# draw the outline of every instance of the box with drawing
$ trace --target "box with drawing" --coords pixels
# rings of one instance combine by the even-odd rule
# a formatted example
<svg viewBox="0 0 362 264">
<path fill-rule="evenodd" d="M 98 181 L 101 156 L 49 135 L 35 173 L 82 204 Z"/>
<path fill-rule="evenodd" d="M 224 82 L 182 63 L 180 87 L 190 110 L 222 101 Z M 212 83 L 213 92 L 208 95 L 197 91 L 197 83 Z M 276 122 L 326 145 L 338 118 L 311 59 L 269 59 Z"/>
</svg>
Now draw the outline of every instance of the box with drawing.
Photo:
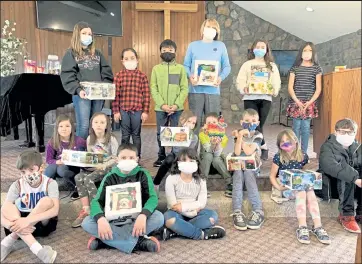
<svg viewBox="0 0 362 264">
<path fill-rule="evenodd" d="M 293 169 L 291 170 L 283 170 L 279 171 L 279 178 L 282 184 L 289 189 L 294 190 L 305 190 L 311 188 L 318 190 L 322 189 L 322 174 L 314 171 L 308 170 L 301 170 Z"/>
<path fill-rule="evenodd" d="M 111 83 L 99 82 L 80 82 L 81 87 L 83 88 L 86 93 L 87 97 L 87 99 L 92 100 L 114 100 L 115 98 L 115 84 Z"/>
<path fill-rule="evenodd" d="M 215 86 L 216 83 L 219 76 L 219 63 L 218 61 L 206 60 L 197 60 L 195 61 L 194 70 L 194 76 L 198 78 L 198 85 L 208 85 Z"/>
<path fill-rule="evenodd" d="M 190 137 L 189 128 L 187 127 L 161 127 L 160 138 L 161 142 L 161 146 L 167 146 L 165 147 L 173 146 L 188 147 L 190 144 Z"/>
<path fill-rule="evenodd" d="M 68 150 L 64 149 L 62 152 L 61 161 L 66 165 L 81 167 L 95 167 L 103 163 L 111 157 L 106 156 L 108 155 L 90 152 Z"/>
<path fill-rule="evenodd" d="M 234 156 L 231 152 L 226 158 L 227 169 L 228 171 L 243 170 L 255 170 L 259 168 L 261 164 L 259 163 L 254 154 L 250 156 Z"/>
<path fill-rule="evenodd" d="M 251 73 L 251 77 L 249 82 L 248 91 L 249 94 L 262 94 L 273 95 L 274 91 L 273 86 L 270 80 L 270 74 L 267 68 L 265 67 L 260 68 L 259 66 L 252 66 Z"/>
<path fill-rule="evenodd" d="M 119 224 L 124 224 L 130 222 L 138 216 L 142 209 L 142 202 L 141 189 L 140 182 L 135 182 L 129 183 L 115 185 L 106 187 L 106 195 L 105 216 L 108 221 L 113 221 Z"/>
</svg>

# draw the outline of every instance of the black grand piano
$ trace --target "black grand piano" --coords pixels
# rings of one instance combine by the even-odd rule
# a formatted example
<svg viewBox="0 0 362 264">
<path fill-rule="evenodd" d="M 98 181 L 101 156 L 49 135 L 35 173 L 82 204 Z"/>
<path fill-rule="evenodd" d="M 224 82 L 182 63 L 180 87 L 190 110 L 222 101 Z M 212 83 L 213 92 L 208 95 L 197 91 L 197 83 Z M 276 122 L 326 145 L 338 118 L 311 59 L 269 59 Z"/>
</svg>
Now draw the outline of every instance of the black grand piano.
<svg viewBox="0 0 362 264">
<path fill-rule="evenodd" d="M 18 130 L 18 126 L 25 121 L 26 127 L 26 133 L 27 139 L 22 147 L 34 147 L 35 144 L 32 140 L 32 125 L 31 118 L 34 117 L 38 136 L 38 145 L 40 153 L 45 151 L 44 140 L 44 117 L 47 112 L 72 103 L 72 96 L 64 90 L 59 75 L 28 73 L 24 73 L 5 77 L 0 77 L 0 128 L 1 136 L 8 136 L 13 128 L 15 139 L 19 139 Z"/>
</svg>

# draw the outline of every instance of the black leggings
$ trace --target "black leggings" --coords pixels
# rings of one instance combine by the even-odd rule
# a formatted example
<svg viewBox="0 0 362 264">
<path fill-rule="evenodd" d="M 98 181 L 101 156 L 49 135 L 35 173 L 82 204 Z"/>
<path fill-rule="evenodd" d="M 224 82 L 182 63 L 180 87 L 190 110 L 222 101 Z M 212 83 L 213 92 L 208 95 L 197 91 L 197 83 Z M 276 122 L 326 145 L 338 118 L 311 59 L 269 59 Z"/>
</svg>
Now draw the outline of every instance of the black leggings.
<svg viewBox="0 0 362 264">
<path fill-rule="evenodd" d="M 157 173 L 153 181 L 154 185 L 160 185 L 161 182 L 171 168 L 172 164 L 176 158 L 176 156 L 172 151 L 164 160 L 159 168 Z"/>
<path fill-rule="evenodd" d="M 255 99 L 257 100 L 244 100 L 244 109 L 253 109 L 257 111 L 259 115 L 259 119 L 260 123 L 258 127 L 257 126 L 257 130 L 263 134 L 263 136 L 264 136 L 263 132 L 263 127 L 267 119 L 271 106 L 271 101 L 259 99 Z M 264 137 L 261 143 L 262 147 L 265 143 Z"/>
</svg>

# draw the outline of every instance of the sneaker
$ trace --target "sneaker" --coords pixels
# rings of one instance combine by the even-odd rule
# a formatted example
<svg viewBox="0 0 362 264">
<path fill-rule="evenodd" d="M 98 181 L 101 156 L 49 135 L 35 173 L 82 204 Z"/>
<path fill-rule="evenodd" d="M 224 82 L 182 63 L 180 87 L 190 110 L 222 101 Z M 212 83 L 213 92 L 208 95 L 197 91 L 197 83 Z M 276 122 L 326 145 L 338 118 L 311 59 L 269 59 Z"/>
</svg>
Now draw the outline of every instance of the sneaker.
<svg viewBox="0 0 362 264">
<path fill-rule="evenodd" d="M 72 227 L 75 228 L 80 227 L 83 221 L 89 214 L 88 212 L 87 212 L 83 209 L 82 209 L 79 214 L 77 218 L 76 218 L 72 224 Z"/>
<path fill-rule="evenodd" d="M 160 167 L 161 166 L 164 159 L 161 159 L 159 158 L 153 163 L 153 167 Z"/>
<path fill-rule="evenodd" d="M 223 227 L 219 226 L 215 226 L 208 229 L 203 230 L 204 234 L 204 240 L 213 239 L 218 239 L 224 237 L 226 234 L 225 229 Z"/>
<path fill-rule="evenodd" d="M 324 244 L 330 244 L 331 242 L 331 241 L 327 233 L 323 227 L 322 226 L 317 228 L 312 228 L 311 232 L 315 235 L 320 242 Z"/>
<path fill-rule="evenodd" d="M 261 159 L 265 161 L 268 160 L 268 150 L 264 149 L 261 149 Z"/>
<path fill-rule="evenodd" d="M 8 247 L 3 245 L 1 245 L 1 262 L 3 262 L 8 255 L 14 250 L 14 245 Z"/>
<path fill-rule="evenodd" d="M 236 210 L 231 216 L 233 216 L 233 221 L 234 227 L 238 230 L 247 230 L 246 217 L 240 210 Z"/>
<path fill-rule="evenodd" d="M 255 230 L 260 228 L 264 222 L 265 220 L 264 216 L 263 214 L 259 212 L 253 211 L 250 215 L 248 220 L 247 223 L 247 228 Z"/>
<path fill-rule="evenodd" d="M 76 190 L 72 193 L 71 198 L 71 200 L 75 200 L 79 199 L 79 195 L 77 190 Z"/>
<path fill-rule="evenodd" d="M 355 216 L 355 221 L 360 225 L 362 225 L 362 214 L 359 214 Z"/>
<path fill-rule="evenodd" d="M 97 250 L 103 248 L 110 248 L 109 246 L 104 243 L 99 239 L 93 236 L 88 240 L 87 247 L 90 250 Z"/>
<path fill-rule="evenodd" d="M 224 193 L 225 196 L 229 198 L 232 198 L 232 191 L 226 190 Z"/>
<path fill-rule="evenodd" d="M 162 236 L 163 241 L 166 241 L 172 238 L 174 238 L 178 236 L 178 234 L 169 229 L 165 227 L 164 226 L 163 233 L 163 238 Z"/>
<path fill-rule="evenodd" d="M 309 230 L 308 229 L 306 226 L 301 226 L 303 227 L 300 227 L 296 230 L 297 238 L 298 241 L 303 244 L 310 244 Z"/>
<path fill-rule="evenodd" d="M 53 250 L 50 246 L 43 246 L 43 248 L 38 252 L 37 257 L 44 263 L 52 263 L 54 262 L 57 255 L 57 252 Z"/>
<path fill-rule="evenodd" d="M 160 244 L 156 237 L 150 236 L 151 237 L 146 236 L 142 236 L 140 237 L 139 237 L 138 241 L 134 249 L 134 251 L 138 251 L 155 252 L 160 252 Z"/>
<path fill-rule="evenodd" d="M 356 221 L 354 216 L 343 216 L 339 215 L 338 220 L 341 223 L 345 230 L 346 230 L 353 233 L 361 233 L 361 231 Z"/>
<path fill-rule="evenodd" d="M 211 193 L 209 192 L 207 192 L 207 198 L 210 198 L 211 197 Z"/>
</svg>

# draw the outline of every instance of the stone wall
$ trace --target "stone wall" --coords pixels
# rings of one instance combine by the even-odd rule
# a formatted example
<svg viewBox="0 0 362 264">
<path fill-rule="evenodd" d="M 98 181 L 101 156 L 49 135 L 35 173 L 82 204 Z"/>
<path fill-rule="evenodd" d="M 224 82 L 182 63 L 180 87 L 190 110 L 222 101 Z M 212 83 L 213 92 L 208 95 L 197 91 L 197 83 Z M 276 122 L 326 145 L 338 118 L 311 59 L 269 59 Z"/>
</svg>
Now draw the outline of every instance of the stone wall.
<svg viewBox="0 0 362 264">
<path fill-rule="evenodd" d="M 221 26 L 221 39 L 225 44 L 227 48 L 231 65 L 231 72 L 228 78 L 221 84 L 221 102 L 222 112 L 227 122 L 238 123 L 240 119 L 240 114 L 243 109 L 242 97 L 236 89 L 236 78 L 241 66 L 247 59 L 247 52 L 255 39 L 259 38 L 269 40 L 272 50 L 298 50 L 305 41 L 281 29 L 274 25 L 251 13 L 230 1 L 206 1 L 206 10 L 207 18 L 215 18 Z M 279 96 L 273 99 L 273 105 L 268 118 L 267 123 L 275 123 L 279 121 L 280 98 L 283 98 L 282 109 L 285 110 L 286 99 L 288 96 L 287 89 L 286 78 L 282 78 L 282 88 Z M 282 116 L 285 121 L 285 111 L 282 111 Z"/>
<path fill-rule="evenodd" d="M 333 71 L 335 66 L 340 66 L 347 65 L 347 68 L 352 68 L 361 67 L 361 28 L 356 32 L 344 35 L 326 42 L 322 43 L 316 45 L 317 53 L 319 60 L 324 72 L 325 73 Z"/>
</svg>

